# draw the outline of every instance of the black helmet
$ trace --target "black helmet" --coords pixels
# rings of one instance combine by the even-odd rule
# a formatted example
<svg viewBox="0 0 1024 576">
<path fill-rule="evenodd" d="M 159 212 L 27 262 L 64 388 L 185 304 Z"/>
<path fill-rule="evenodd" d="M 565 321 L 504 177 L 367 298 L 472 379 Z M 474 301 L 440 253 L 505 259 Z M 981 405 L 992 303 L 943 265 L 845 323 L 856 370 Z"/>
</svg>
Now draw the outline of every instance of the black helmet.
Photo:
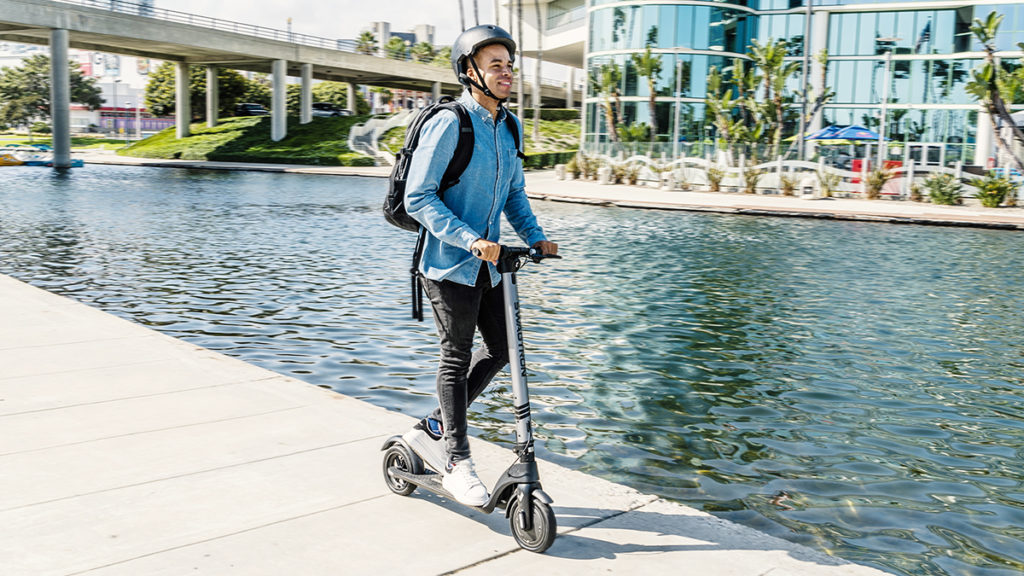
<svg viewBox="0 0 1024 576">
<path fill-rule="evenodd" d="M 451 52 L 451 61 L 453 69 L 461 84 L 468 86 L 474 84 L 466 74 L 466 62 L 482 47 L 493 44 L 502 44 L 508 49 L 510 56 L 513 61 L 516 53 L 516 45 L 510 34 L 500 27 L 493 25 L 479 25 L 466 30 L 460 34 L 454 43 Z M 489 95 L 489 90 L 481 86 L 475 86 Z"/>
</svg>

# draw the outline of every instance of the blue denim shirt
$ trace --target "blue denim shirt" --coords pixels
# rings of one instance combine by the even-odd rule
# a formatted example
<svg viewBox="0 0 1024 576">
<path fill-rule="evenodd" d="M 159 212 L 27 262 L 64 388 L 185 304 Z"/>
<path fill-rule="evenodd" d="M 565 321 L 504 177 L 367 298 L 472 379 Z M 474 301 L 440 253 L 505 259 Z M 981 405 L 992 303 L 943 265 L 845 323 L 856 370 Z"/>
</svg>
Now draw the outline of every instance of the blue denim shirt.
<svg viewBox="0 0 1024 576">
<path fill-rule="evenodd" d="M 474 127 L 474 147 L 471 160 L 456 185 L 443 192 L 443 203 L 438 194 L 440 181 L 456 148 L 459 126 L 456 113 L 445 110 L 438 113 L 423 126 L 419 143 L 413 155 L 407 178 L 405 204 L 408 213 L 425 227 L 428 232 L 419 269 L 427 278 L 438 281 L 447 279 L 465 285 L 474 285 L 483 262 L 471 254 L 470 247 L 479 238 L 499 243 L 500 219 L 502 212 L 523 241 L 531 245 L 546 238 L 533 213 L 525 192 L 525 182 L 521 160 L 517 157 L 514 139 L 505 122 L 505 114 L 511 114 L 502 107 L 496 119 L 466 91 L 459 100 L 469 112 Z M 498 284 L 499 276 L 493 265 L 489 265 L 492 286 Z M 522 136 L 522 125 L 514 118 Z"/>
</svg>

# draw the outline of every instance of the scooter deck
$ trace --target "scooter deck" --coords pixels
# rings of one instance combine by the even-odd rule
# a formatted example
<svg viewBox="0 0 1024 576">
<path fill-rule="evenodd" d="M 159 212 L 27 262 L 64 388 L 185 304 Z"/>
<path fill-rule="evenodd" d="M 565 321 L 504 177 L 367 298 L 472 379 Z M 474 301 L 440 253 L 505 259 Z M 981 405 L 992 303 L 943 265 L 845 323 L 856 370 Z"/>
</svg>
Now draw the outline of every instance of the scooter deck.
<svg viewBox="0 0 1024 576">
<path fill-rule="evenodd" d="M 389 468 L 389 473 L 395 477 L 415 485 L 428 491 L 453 501 L 457 502 L 454 496 L 443 487 L 441 480 L 442 476 L 439 474 L 429 470 L 422 474 L 414 474 L 397 468 L 393 466 Z M 488 513 L 492 512 L 496 506 L 497 502 L 493 495 L 484 506 L 469 506 Z"/>
</svg>

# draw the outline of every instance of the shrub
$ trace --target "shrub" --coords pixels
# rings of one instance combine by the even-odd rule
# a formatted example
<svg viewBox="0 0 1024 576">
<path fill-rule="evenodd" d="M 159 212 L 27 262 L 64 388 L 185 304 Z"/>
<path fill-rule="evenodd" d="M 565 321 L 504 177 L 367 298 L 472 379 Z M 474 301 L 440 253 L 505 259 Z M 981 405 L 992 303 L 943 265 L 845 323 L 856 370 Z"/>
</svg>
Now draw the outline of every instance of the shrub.
<svg viewBox="0 0 1024 576">
<path fill-rule="evenodd" d="M 1001 204 L 1009 197 L 1015 197 L 1017 192 L 1017 184 L 1009 179 L 997 176 L 992 173 L 983 177 L 972 180 L 971 184 L 977 189 L 976 196 L 983 206 L 993 208 L 997 207 Z"/>
<path fill-rule="evenodd" d="M 578 155 L 579 154 L 575 154 L 566 164 L 566 173 L 571 175 L 571 179 L 579 179 L 581 173 L 577 159 Z"/>
<path fill-rule="evenodd" d="M 755 194 L 757 183 L 764 174 L 761 170 L 750 168 L 744 169 L 743 174 L 745 183 L 744 192 L 747 194 Z"/>
<path fill-rule="evenodd" d="M 822 197 L 832 197 L 833 193 L 837 190 L 842 178 L 839 174 L 825 171 L 819 171 L 817 174 L 821 190 Z"/>
<path fill-rule="evenodd" d="M 36 122 L 31 125 L 31 132 L 35 133 L 44 134 L 48 134 L 52 132 L 51 128 L 49 124 L 45 122 Z"/>
<path fill-rule="evenodd" d="M 795 175 L 789 174 L 782 174 L 780 177 L 779 187 L 782 194 L 786 196 L 794 196 L 799 180 Z"/>
<path fill-rule="evenodd" d="M 924 183 L 924 188 L 927 189 L 932 203 L 939 205 L 955 205 L 962 204 L 962 184 L 955 176 L 948 174 L 934 174 L 926 179 Z"/>
<path fill-rule="evenodd" d="M 557 164 L 563 164 L 568 162 L 576 156 L 576 151 L 565 151 L 561 152 L 547 152 L 532 154 L 527 154 L 523 162 L 524 168 L 531 169 L 539 169 L 551 167 Z"/>
<path fill-rule="evenodd" d="M 910 186 L 910 191 L 909 200 L 916 202 L 923 202 L 923 197 L 921 185 L 913 181 Z"/>
<path fill-rule="evenodd" d="M 707 176 L 709 191 L 714 192 L 719 192 L 721 189 L 721 183 L 725 176 L 725 171 L 716 167 L 709 167 L 707 170 Z"/>
<path fill-rule="evenodd" d="M 563 121 L 567 120 L 571 121 L 580 119 L 580 111 L 575 109 L 546 109 L 542 108 L 540 111 L 541 120 L 548 121 Z"/>
<path fill-rule="evenodd" d="M 883 188 L 896 174 L 892 171 L 882 168 L 878 168 L 871 171 L 865 178 L 866 190 L 866 197 L 869 199 L 878 199 Z"/>
</svg>

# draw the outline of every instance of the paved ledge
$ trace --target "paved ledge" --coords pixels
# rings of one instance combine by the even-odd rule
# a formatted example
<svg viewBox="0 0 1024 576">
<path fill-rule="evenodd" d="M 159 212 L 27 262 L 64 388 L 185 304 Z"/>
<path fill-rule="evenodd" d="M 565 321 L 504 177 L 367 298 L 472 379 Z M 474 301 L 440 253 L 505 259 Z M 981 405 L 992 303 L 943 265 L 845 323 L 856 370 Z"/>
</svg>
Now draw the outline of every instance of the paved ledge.
<svg viewBox="0 0 1024 576">
<path fill-rule="evenodd" d="M 0 466 L 0 562 L 4 576 L 207 574 L 211 575 L 464 574 L 667 574 L 750 575 L 863 576 L 883 574 L 637 491 L 546 462 L 540 463 L 545 489 L 554 497 L 560 535 L 544 556 L 518 550 L 500 513 L 485 515 L 418 491 L 408 498 L 390 494 L 382 479 L 380 446 L 387 437 L 410 426 L 414 419 L 244 363 L 163 335 L 0 274 Z M 474 450 L 484 482 L 491 483 L 513 458 L 509 450 L 473 439 Z"/>
<path fill-rule="evenodd" d="M 1024 208 L 984 208 L 971 198 L 965 206 L 945 206 L 903 201 L 822 198 L 810 199 L 772 195 L 670 191 L 641 186 L 603 185 L 590 181 L 556 179 L 553 171 L 535 171 L 526 174 L 527 192 L 533 199 L 635 208 L 741 214 L 763 216 L 818 218 L 893 223 L 1024 230 Z M 238 163 L 177 160 L 157 160 L 116 156 L 112 152 L 75 154 L 88 163 L 226 170 L 239 170 L 373 177 L 389 177 L 390 167 L 326 167 L 280 164 Z"/>
</svg>

